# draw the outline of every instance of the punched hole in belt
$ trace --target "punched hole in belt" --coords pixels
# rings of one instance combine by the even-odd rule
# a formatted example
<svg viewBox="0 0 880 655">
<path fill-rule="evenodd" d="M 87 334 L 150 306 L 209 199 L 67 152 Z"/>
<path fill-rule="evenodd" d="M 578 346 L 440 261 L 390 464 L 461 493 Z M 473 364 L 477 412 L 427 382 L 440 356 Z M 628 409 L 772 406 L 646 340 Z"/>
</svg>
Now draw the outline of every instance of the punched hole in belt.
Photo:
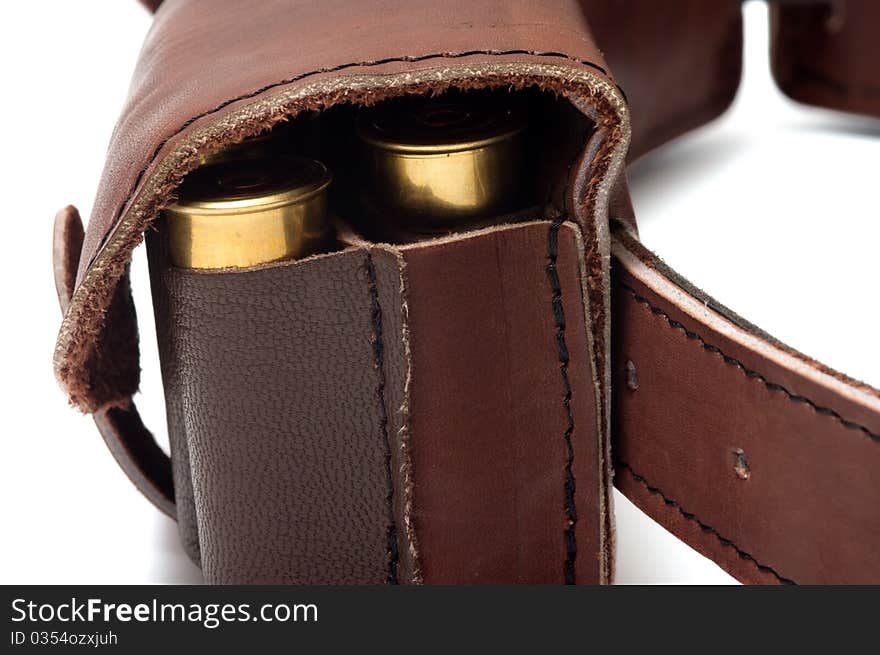
<svg viewBox="0 0 880 655">
<path fill-rule="evenodd" d="M 751 476 L 751 469 L 745 452 L 740 448 L 735 448 L 733 451 L 733 461 L 734 459 L 733 469 L 737 477 L 742 480 L 748 480 Z"/>
</svg>

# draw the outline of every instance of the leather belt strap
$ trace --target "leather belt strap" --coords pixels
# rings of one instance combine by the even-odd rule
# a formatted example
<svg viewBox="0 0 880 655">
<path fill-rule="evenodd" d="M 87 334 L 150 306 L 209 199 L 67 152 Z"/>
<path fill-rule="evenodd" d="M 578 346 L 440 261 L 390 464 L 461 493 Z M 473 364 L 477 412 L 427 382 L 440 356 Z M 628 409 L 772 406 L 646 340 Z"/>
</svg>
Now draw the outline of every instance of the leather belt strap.
<svg viewBox="0 0 880 655">
<path fill-rule="evenodd" d="M 622 184 L 617 184 L 612 216 L 628 224 L 614 224 L 612 240 L 610 389 L 603 396 L 611 409 L 616 485 L 644 511 L 742 581 L 764 583 L 840 583 L 880 581 L 880 521 L 876 512 L 880 497 L 880 393 L 843 376 L 776 342 L 685 282 L 637 242 Z M 88 299 L 107 312 L 105 321 L 67 321 L 67 344 L 86 344 L 93 351 L 82 363 L 64 351 L 55 364 L 75 403 L 93 412 L 107 443 L 134 483 L 163 511 L 174 513 L 170 463 L 145 430 L 130 399 L 137 386 L 136 329 L 124 268 L 136 231 L 100 278 L 95 256 L 127 223 L 116 221 L 130 203 L 123 191 L 140 188 L 157 173 L 155 162 L 208 116 L 217 102 L 198 102 L 207 105 L 176 135 L 149 123 L 149 116 L 127 115 L 126 126 L 152 147 L 144 153 L 113 149 L 114 169 L 143 170 L 138 179 L 105 183 L 86 238 L 85 259 L 80 261 L 83 238 L 78 216 L 68 207 L 56 220 L 56 279 L 63 311 L 90 274 Z M 726 107 L 736 90 L 740 74 L 741 22 L 739 1 L 674 0 L 660 5 L 652 0 L 585 0 L 579 5 L 627 96 L 633 114 L 631 158 L 715 117 Z M 880 117 L 874 31 L 880 22 L 880 3 L 850 0 L 826 3 L 780 2 L 773 5 L 773 70 L 782 89 L 797 100 Z M 495 30 L 476 37 L 447 34 L 438 51 L 450 52 L 470 38 L 483 38 L 478 53 L 514 52 L 565 58 L 604 74 L 606 63 L 587 42 L 589 30 L 558 30 L 553 49 L 529 31 L 507 26 L 500 10 Z M 170 0 L 156 19 L 187 21 L 195 5 Z M 580 25 L 573 2 L 533 9 L 556 13 L 560 25 Z M 314 74 L 320 76 L 331 58 L 324 56 Z M 599 347 L 595 363 L 600 371 L 605 364 Z M 304 13 L 305 30 L 316 15 Z M 601 315 L 594 327 L 602 334 Z M 351 60 L 364 62 L 362 51 Z"/>
<path fill-rule="evenodd" d="M 826 368 L 768 337 L 691 286 L 650 254 L 627 230 L 620 228 L 614 241 L 613 312 L 616 327 L 613 343 L 613 448 L 617 487 L 656 520 L 739 579 L 755 583 L 855 583 L 879 579 L 880 556 L 874 546 L 880 542 L 880 475 L 880 397 L 877 392 Z"/>
</svg>

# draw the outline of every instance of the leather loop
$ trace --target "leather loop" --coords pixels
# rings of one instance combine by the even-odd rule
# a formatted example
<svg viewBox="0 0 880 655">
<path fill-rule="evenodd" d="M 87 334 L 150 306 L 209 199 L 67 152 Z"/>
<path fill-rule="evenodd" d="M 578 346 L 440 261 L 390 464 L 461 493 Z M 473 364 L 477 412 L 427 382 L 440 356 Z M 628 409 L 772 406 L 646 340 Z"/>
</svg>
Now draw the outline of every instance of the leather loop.
<svg viewBox="0 0 880 655">
<path fill-rule="evenodd" d="M 133 402 L 130 401 L 127 407 L 114 407 L 96 412 L 93 418 L 106 444 L 122 470 L 140 492 L 162 512 L 172 518 L 176 518 L 175 499 L 172 477 L 171 460 L 156 442 L 152 434 L 145 426 Z"/>
<path fill-rule="evenodd" d="M 106 407 L 95 412 L 93 418 L 109 449 L 124 472 L 140 491 L 160 510 L 173 518 L 175 511 L 170 459 L 159 446 L 144 425 L 134 405 L 130 399 L 119 406 Z M 53 264 L 56 290 L 62 313 L 66 312 L 72 296 L 83 242 L 83 228 L 80 216 L 75 207 L 68 206 L 58 212 L 55 216 L 53 238 Z"/>
<path fill-rule="evenodd" d="M 62 314 L 66 313 L 73 295 L 84 235 L 84 230 L 78 210 L 73 206 L 66 206 L 55 215 L 53 231 L 53 268 L 56 291 Z"/>
</svg>

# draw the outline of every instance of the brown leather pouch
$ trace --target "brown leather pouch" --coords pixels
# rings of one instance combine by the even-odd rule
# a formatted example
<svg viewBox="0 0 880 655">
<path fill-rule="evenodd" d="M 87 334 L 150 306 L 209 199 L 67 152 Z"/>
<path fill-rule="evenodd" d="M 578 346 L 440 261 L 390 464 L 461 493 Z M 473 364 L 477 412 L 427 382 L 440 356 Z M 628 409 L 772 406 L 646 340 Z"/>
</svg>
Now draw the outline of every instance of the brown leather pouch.
<svg viewBox="0 0 880 655">
<path fill-rule="evenodd" d="M 128 476 L 160 509 L 178 518 L 185 547 L 212 583 L 606 583 L 614 571 L 610 491 L 613 447 L 617 486 L 658 521 L 743 580 L 758 582 L 860 582 L 880 580 L 879 537 L 880 395 L 788 349 L 714 303 L 659 262 L 639 244 L 622 171 L 627 152 L 634 157 L 720 114 L 736 92 L 742 56 L 739 2 L 570 0 L 351 2 L 215 2 L 167 0 L 159 7 L 119 123 L 86 235 L 73 208 L 61 211 L 56 222 L 56 278 L 65 315 L 55 353 L 55 373 L 77 407 L 90 413 Z M 160 213 L 186 174 L 212 153 L 302 114 L 377 103 L 401 96 L 491 89 L 541 98 L 533 120 L 547 131 L 539 160 L 547 201 L 510 222 L 405 245 L 378 243 L 352 233 L 338 250 L 301 260 L 228 271 L 194 271 L 171 267 Z M 138 388 L 137 328 L 127 280 L 129 255 L 147 232 L 172 458 L 155 445 L 130 399 Z M 786 45 L 785 57 L 798 58 L 806 45 Z M 796 553 L 786 546 L 794 538 L 810 545 Z M 792 94 L 802 81 L 795 75 L 783 83 Z M 842 108 L 870 111 L 854 99 Z M 620 77 L 613 79 L 600 46 Z"/>
<path fill-rule="evenodd" d="M 876 60 L 876 30 L 880 20 L 880 4 L 869 0 L 828 0 L 823 2 L 777 2 L 771 9 L 772 50 L 771 58 L 774 75 L 780 88 L 793 99 L 809 104 L 872 116 L 880 116 L 880 72 Z"/>
</svg>

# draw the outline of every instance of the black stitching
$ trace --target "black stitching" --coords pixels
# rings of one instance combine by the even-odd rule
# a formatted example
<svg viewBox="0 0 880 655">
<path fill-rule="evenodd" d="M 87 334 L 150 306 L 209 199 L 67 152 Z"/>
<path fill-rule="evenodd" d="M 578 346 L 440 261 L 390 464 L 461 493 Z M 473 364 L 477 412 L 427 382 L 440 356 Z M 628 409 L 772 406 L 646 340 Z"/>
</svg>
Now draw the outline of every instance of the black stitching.
<svg viewBox="0 0 880 655">
<path fill-rule="evenodd" d="M 564 435 L 566 450 L 566 462 L 564 470 L 564 508 L 568 525 L 565 531 L 566 558 L 563 565 L 565 584 L 575 584 L 575 571 L 574 566 L 577 554 L 575 527 L 578 519 L 575 502 L 576 483 L 573 471 L 574 453 L 572 437 L 575 425 L 571 407 L 572 391 L 568 374 L 568 367 L 570 359 L 565 337 L 566 323 L 562 299 L 562 291 L 557 269 L 558 243 L 558 233 L 564 219 L 560 216 L 551 223 L 548 236 L 548 255 L 547 274 L 553 294 L 551 303 L 556 329 L 556 342 L 564 393 L 563 402 L 567 418 L 567 425 Z"/>
<path fill-rule="evenodd" d="M 706 524 L 693 513 L 685 511 L 676 501 L 671 499 L 659 489 L 649 484 L 645 478 L 637 473 L 625 462 L 617 461 L 617 467 L 626 469 L 635 480 L 640 483 L 651 493 L 660 497 L 666 505 L 675 509 L 686 519 L 697 523 L 704 532 L 712 534 L 724 545 L 733 548 L 741 558 L 749 561 L 761 571 L 773 575 L 780 583 L 791 585 L 797 584 L 792 580 L 779 575 L 772 567 L 758 562 L 754 556 L 738 547 L 735 543 L 719 534 L 714 528 Z"/>
<path fill-rule="evenodd" d="M 391 446 L 388 428 L 388 416 L 385 398 L 386 379 L 384 365 L 384 346 L 382 334 L 382 313 L 379 301 L 376 273 L 371 252 L 366 253 L 366 268 L 369 280 L 371 305 L 371 319 L 373 331 L 372 344 L 378 380 L 377 395 L 379 400 L 380 424 L 383 439 L 385 471 L 387 489 L 386 500 L 388 516 L 388 523 L 386 531 L 387 546 L 389 555 L 387 580 L 390 585 L 398 585 L 399 552 L 397 541 L 397 530 L 394 515 L 394 487 L 393 480 Z"/>
<path fill-rule="evenodd" d="M 621 287 L 627 290 L 636 302 L 648 308 L 652 313 L 665 319 L 669 326 L 682 332 L 691 340 L 697 341 L 707 351 L 718 355 L 725 363 L 741 370 L 748 378 L 760 381 L 769 390 L 783 393 L 790 401 L 807 405 L 820 415 L 831 417 L 848 429 L 861 431 L 875 443 L 880 443 L 880 434 L 874 433 L 865 426 L 845 418 L 833 409 L 818 405 L 809 398 L 792 392 L 782 385 L 768 380 L 764 375 L 748 368 L 740 361 L 726 354 L 718 347 L 708 343 L 698 334 L 687 328 L 680 322 L 672 318 L 662 309 L 651 303 L 651 301 L 640 295 L 632 288 L 626 284 L 621 282 Z"/>
<path fill-rule="evenodd" d="M 350 68 L 379 66 L 399 62 L 407 62 L 416 63 L 437 58 L 455 59 L 479 55 L 499 56 L 514 55 L 527 55 L 562 59 L 590 67 L 607 76 L 609 75 L 606 69 L 592 62 L 572 57 L 561 52 L 547 51 L 532 51 L 524 49 L 512 49 L 508 50 L 474 50 L 452 53 L 438 53 L 407 57 L 403 56 L 370 61 L 346 63 L 332 67 L 315 69 L 262 87 L 258 89 L 227 100 L 210 109 L 195 115 L 188 119 L 177 129 L 158 144 L 146 165 L 139 171 L 129 192 L 117 211 L 111 224 L 111 229 L 104 236 L 99 247 L 91 258 L 89 266 L 93 264 L 97 256 L 141 182 L 145 174 L 166 144 L 193 123 L 234 103 L 255 97 L 271 89 L 293 83 L 314 75 L 338 72 Z M 619 92 L 624 94 L 619 85 L 615 85 Z"/>
</svg>

